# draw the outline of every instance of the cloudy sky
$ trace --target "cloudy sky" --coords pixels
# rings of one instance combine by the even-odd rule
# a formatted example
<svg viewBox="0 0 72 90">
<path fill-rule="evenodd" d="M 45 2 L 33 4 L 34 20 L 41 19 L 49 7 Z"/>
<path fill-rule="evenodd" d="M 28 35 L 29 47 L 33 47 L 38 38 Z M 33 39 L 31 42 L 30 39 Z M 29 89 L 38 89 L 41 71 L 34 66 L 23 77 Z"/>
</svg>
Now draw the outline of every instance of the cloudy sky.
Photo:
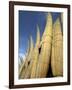
<svg viewBox="0 0 72 90">
<path fill-rule="evenodd" d="M 32 36 L 34 43 L 35 45 L 36 37 L 37 29 L 37 25 L 39 25 L 40 31 L 40 35 L 42 36 L 46 23 L 46 16 L 48 13 L 47 12 L 43 12 L 31 11 L 19 11 L 19 56 L 24 56 L 22 55 L 26 54 L 27 47 L 28 41 L 30 36 Z M 57 18 L 58 17 L 60 17 L 60 13 L 55 13 L 57 12 L 53 13 L 52 11 L 53 24 Z"/>
</svg>

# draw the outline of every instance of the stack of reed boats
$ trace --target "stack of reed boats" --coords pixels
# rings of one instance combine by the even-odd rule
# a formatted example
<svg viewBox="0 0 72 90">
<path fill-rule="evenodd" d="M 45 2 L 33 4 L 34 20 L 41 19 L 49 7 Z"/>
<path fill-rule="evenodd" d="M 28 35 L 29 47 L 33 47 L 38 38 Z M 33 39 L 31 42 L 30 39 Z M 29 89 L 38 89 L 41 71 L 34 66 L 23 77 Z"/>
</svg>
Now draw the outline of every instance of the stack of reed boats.
<svg viewBox="0 0 72 90">
<path fill-rule="evenodd" d="M 49 64 L 51 64 L 52 75 L 55 76 L 63 76 L 63 37 L 61 29 L 63 28 L 61 28 L 62 26 L 61 27 L 62 19 L 62 13 L 61 16 L 61 22 L 59 18 L 57 18 L 57 19 L 53 24 L 53 21 L 51 13 L 48 13 L 47 17 L 46 18 L 47 22 L 46 20 L 46 24 L 45 29 L 43 33 L 42 38 L 40 38 L 40 32 L 38 24 L 37 27 L 37 35 L 36 39 L 35 48 L 34 46 L 32 37 L 30 37 L 30 45 L 29 43 L 28 48 L 26 58 L 24 61 L 24 63 L 23 61 L 19 70 L 19 79 L 35 78 L 43 78 L 47 77 L 47 76 L 49 69 Z"/>
</svg>

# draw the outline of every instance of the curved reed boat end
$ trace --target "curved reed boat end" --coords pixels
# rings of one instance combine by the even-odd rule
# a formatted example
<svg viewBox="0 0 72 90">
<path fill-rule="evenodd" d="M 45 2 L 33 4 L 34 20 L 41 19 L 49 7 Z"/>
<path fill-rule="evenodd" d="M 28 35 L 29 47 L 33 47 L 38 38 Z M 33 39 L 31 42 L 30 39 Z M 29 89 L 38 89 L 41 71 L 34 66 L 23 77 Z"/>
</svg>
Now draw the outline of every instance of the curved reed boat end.
<svg viewBox="0 0 72 90">
<path fill-rule="evenodd" d="M 30 43 L 31 41 L 30 46 L 30 50 L 27 60 L 27 68 L 25 70 L 24 78 L 26 79 L 30 78 L 31 73 L 32 61 L 34 59 L 32 59 L 34 47 L 34 45 L 33 40 L 31 35 L 30 39 Z"/>
<path fill-rule="evenodd" d="M 27 56 L 25 62 L 22 64 L 19 76 L 20 79 L 24 79 L 25 77 L 26 72 L 28 67 L 28 63 L 30 62 L 31 54 L 32 56 L 32 51 L 34 47 L 32 37 L 30 37 L 30 44 L 28 43 Z"/>
<path fill-rule="evenodd" d="M 31 74 L 31 78 L 36 78 L 36 71 L 38 62 L 39 56 L 39 49 L 40 39 L 40 35 L 39 26 L 37 26 L 37 35 L 36 42 L 34 50 L 32 59 L 33 59 L 32 67 Z"/>
<path fill-rule="evenodd" d="M 54 76 L 63 76 L 63 38 L 61 30 L 61 26 L 59 18 L 58 18 L 54 24 L 53 29 L 54 29 L 53 32 L 53 39 L 52 52 L 51 62 L 52 72 Z"/>
<path fill-rule="evenodd" d="M 39 56 L 39 62 L 37 68 L 37 72 L 36 77 L 38 78 L 42 78 L 46 77 L 49 67 L 50 58 L 51 50 L 52 36 L 52 17 L 51 13 L 48 13 L 46 25 L 45 29 L 43 34 L 41 44 L 42 42 L 41 48 L 41 52 Z"/>
</svg>

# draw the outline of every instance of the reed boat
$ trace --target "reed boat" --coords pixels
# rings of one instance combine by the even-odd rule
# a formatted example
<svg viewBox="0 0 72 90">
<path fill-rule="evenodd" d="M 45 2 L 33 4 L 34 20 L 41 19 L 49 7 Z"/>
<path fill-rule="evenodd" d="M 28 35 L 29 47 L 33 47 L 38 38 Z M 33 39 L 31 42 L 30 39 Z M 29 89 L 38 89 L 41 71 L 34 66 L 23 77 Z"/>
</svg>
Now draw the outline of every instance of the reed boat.
<svg viewBox="0 0 72 90">
<path fill-rule="evenodd" d="M 53 76 L 63 76 L 63 38 L 61 30 L 61 24 L 59 18 L 58 18 L 54 24 L 53 27 L 53 37 L 52 46 L 52 50 L 51 63 L 52 70 Z"/>
<path fill-rule="evenodd" d="M 19 72 L 19 78 L 22 79 L 25 71 L 25 68 L 27 68 L 27 61 L 28 63 L 27 59 L 30 51 L 30 43 L 28 39 L 28 44 L 26 57 L 24 61 L 23 59 L 23 63 L 21 65 Z"/>
<path fill-rule="evenodd" d="M 42 38 L 40 46 L 41 44 L 41 51 L 39 57 L 39 61 L 37 66 L 36 77 L 38 78 L 42 78 L 46 77 L 49 67 L 50 58 L 51 52 L 52 36 L 52 17 L 51 13 L 48 13 L 47 18 L 47 20 L 44 32 Z"/>
<path fill-rule="evenodd" d="M 30 52 L 27 59 L 28 63 L 27 61 L 27 68 L 25 70 L 24 78 L 26 79 L 30 78 L 31 73 L 32 61 L 34 59 L 32 59 L 34 47 L 33 40 L 31 36 L 31 43 Z"/>
<path fill-rule="evenodd" d="M 38 62 L 39 56 L 39 50 L 40 38 L 40 33 L 38 25 L 37 28 L 37 35 L 35 47 L 33 51 L 33 54 L 32 59 L 33 59 L 31 72 L 31 78 L 36 78 L 36 71 Z"/>
<path fill-rule="evenodd" d="M 19 77 L 20 79 L 24 79 L 25 77 L 28 66 L 31 60 L 33 49 L 34 48 L 33 41 L 32 37 L 30 37 L 30 46 L 28 46 L 28 48 L 27 53 L 28 51 L 26 59 L 21 68 Z"/>
<path fill-rule="evenodd" d="M 27 51 L 25 56 L 26 58 L 22 60 L 24 61 L 20 62 L 22 61 L 20 59 L 19 66 L 19 76 L 21 72 L 23 67 L 26 67 L 26 61 L 27 63 L 26 59 L 27 59 L 30 49 L 29 41 L 28 39 L 28 44 Z"/>
</svg>

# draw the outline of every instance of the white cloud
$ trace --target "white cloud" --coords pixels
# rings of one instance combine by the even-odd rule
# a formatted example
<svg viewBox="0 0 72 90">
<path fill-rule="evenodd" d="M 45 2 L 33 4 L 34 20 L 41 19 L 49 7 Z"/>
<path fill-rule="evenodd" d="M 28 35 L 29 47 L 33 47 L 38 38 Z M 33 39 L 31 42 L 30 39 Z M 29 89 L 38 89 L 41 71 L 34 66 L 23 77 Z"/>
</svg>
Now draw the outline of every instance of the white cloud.
<svg viewBox="0 0 72 90">
<path fill-rule="evenodd" d="M 19 55 L 19 60 L 18 58 L 19 62 L 20 66 L 21 64 L 21 63 L 25 60 L 26 56 L 25 54 L 21 53 Z M 21 60 L 21 58 L 22 58 L 22 59 Z"/>
</svg>

